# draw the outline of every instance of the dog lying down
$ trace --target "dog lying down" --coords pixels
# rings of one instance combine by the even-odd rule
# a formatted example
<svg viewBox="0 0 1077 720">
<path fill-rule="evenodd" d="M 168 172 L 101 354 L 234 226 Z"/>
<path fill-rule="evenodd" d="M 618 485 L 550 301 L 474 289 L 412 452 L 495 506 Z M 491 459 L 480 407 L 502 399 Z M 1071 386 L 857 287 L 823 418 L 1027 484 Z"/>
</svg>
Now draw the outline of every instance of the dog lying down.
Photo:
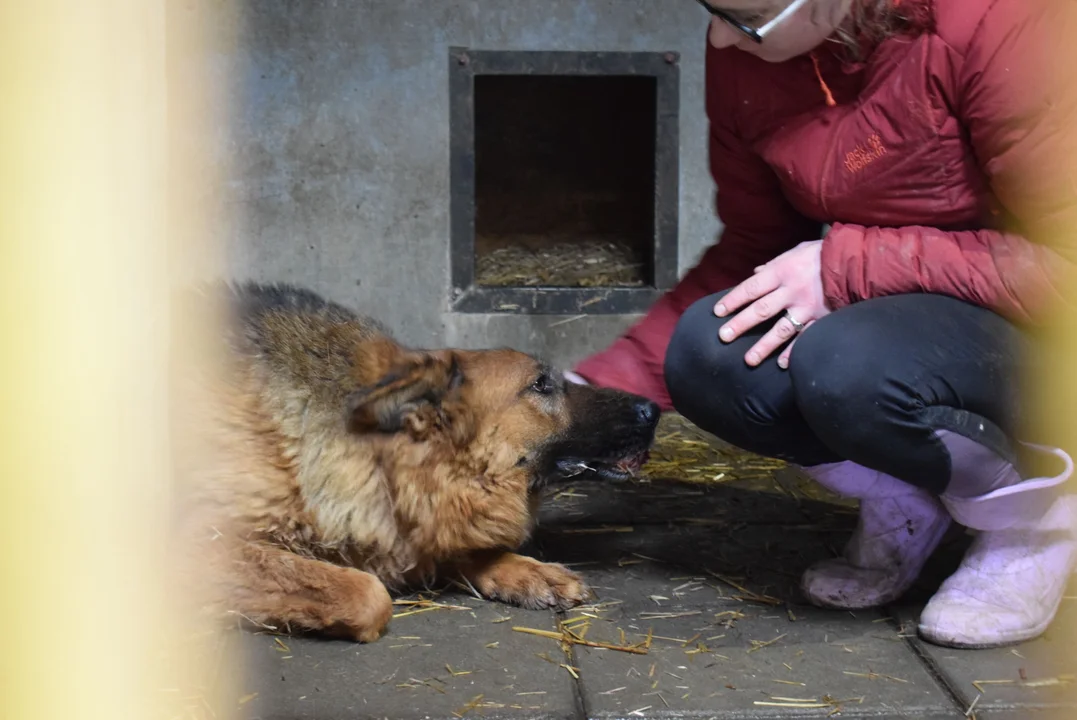
<svg viewBox="0 0 1077 720">
<path fill-rule="evenodd" d="M 379 325 L 309 291 L 291 286 L 244 284 L 201 296 L 224 301 L 227 319 L 221 372 L 184 373 L 181 391 L 185 426 L 195 431 L 201 454 L 184 472 L 183 538 L 194 552 L 206 609 L 286 631 L 310 631 L 367 642 L 380 637 L 393 614 L 390 594 L 448 579 L 466 580 L 484 597 L 530 608 L 570 608 L 591 596 L 583 578 L 564 567 L 512 553 L 529 537 L 543 488 L 554 481 L 586 472 L 614 480 L 633 475 L 653 441 L 660 410 L 652 401 L 622 392 L 566 383 L 561 374 L 530 355 L 512 350 L 408 349 L 399 344 Z"/>
</svg>

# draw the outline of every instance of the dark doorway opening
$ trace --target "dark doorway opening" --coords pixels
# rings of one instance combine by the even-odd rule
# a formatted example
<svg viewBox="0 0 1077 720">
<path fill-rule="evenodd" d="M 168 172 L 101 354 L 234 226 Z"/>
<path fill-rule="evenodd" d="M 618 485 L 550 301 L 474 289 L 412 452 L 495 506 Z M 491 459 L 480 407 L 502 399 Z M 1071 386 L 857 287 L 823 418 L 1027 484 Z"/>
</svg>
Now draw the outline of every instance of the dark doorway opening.
<svg viewBox="0 0 1077 720">
<path fill-rule="evenodd" d="M 538 76 L 488 75 L 475 78 L 475 283 L 480 286 L 637 287 L 654 284 L 653 249 L 654 245 L 656 78 L 643 76 Z"/>
</svg>

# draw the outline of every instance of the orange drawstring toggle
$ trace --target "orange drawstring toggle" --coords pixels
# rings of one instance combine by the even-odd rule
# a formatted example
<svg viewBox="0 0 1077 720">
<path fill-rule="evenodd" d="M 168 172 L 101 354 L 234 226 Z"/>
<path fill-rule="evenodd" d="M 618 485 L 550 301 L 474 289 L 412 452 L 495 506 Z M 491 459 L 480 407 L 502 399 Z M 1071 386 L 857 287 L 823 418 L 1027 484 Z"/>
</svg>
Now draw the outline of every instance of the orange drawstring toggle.
<svg viewBox="0 0 1077 720">
<path fill-rule="evenodd" d="M 833 107 L 837 104 L 829 87 L 826 83 L 822 76 L 818 60 L 815 54 L 811 53 L 810 55 L 818 82 L 825 96 L 827 106 Z"/>
</svg>

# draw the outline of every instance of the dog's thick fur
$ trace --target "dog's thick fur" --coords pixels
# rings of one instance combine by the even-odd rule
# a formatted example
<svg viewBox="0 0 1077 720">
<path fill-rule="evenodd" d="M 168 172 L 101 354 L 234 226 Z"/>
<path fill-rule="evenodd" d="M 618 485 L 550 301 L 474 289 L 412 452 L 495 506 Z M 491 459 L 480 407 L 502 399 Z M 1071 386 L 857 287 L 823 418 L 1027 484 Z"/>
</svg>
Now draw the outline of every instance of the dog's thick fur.
<svg viewBox="0 0 1077 720">
<path fill-rule="evenodd" d="M 197 432 L 200 456 L 186 471 L 184 530 L 194 539 L 200 570 L 209 581 L 208 607 L 280 629 L 318 631 L 368 642 L 380 636 L 391 619 L 390 592 L 448 579 L 464 579 L 486 597 L 533 608 L 574 606 L 590 595 L 582 578 L 565 568 L 511 553 L 529 537 L 542 487 L 550 480 L 587 470 L 619 476 L 627 459 L 636 458 L 652 443 L 659 409 L 647 400 L 616 391 L 566 384 L 559 374 L 531 356 L 511 350 L 418 350 L 402 347 L 379 325 L 309 291 L 289 286 L 248 284 L 221 290 L 227 315 L 222 372 L 186 373 L 182 390 L 186 424 Z"/>
</svg>

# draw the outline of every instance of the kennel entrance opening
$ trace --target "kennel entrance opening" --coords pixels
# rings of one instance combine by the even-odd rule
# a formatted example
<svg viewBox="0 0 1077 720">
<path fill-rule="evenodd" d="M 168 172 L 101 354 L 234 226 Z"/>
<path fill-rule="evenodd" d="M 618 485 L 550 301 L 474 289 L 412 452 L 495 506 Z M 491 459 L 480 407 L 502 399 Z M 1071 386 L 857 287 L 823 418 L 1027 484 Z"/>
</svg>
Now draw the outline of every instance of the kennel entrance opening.
<svg viewBox="0 0 1077 720">
<path fill-rule="evenodd" d="M 475 283 L 480 286 L 616 286 L 637 287 L 653 284 L 653 259 L 655 78 L 646 76 L 551 76 L 490 75 L 475 77 Z"/>
<path fill-rule="evenodd" d="M 564 53 L 471 51 L 454 48 L 450 54 L 453 309 L 460 312 L 587 313 L 642 311 L 676 279 L 677 183 L 677 56 L 669 53 Z"/>
</svg>

